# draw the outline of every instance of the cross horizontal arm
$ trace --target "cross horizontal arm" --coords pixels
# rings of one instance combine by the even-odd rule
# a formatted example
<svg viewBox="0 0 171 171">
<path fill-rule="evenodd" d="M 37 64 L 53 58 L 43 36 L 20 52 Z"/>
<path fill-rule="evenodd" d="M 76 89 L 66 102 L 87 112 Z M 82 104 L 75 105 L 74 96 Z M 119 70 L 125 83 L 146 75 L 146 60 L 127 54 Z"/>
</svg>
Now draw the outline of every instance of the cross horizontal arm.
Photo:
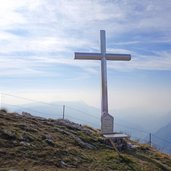
<svg viewBox="0 0 171 171">
<path fill-rule="evenodd" d="M 102 53 L 85 53 L 75 52 L 75 59 L 88 60 L 101 60 L 103 56 Z M 108 60 L 128 61 L 131 60 L 131 55 L 129 54 L 112 54 L 106 53 L 105 55 L 105 59 Z"/>
<path fill-rule="evenodd" d="M 123 61 L 127 61 L 131 60 L 131 55 L 129 54 L 107 54 L 109 53 L 105 54 L 106 61 L 107 60 L 114 60 Z"/>
<path fill-rule="evenodd" d="M 102 56 L 102 54 L 100 53 L 83 53 L 75 52 L 75 59 L 88 60 L 101 60 Z"/>
</svg>

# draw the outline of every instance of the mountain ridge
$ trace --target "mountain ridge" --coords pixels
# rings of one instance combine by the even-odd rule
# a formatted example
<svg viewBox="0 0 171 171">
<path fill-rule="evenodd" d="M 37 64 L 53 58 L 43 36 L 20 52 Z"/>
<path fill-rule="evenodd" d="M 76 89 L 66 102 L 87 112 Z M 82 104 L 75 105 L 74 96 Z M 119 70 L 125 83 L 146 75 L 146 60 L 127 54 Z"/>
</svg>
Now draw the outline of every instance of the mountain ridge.
<svg viewBox="0 0 171 171">
<path fill-rule="evenodd" d="M 170 154 L 171 154 L 171 138 L 170 134 L 171 130 L 171 122 L 166 125 L 162 127 L 152 135 L 152 141 L 156 143 L 154 144 L 157 144 L 159 149 L 163 152 Z"/>
</svg>

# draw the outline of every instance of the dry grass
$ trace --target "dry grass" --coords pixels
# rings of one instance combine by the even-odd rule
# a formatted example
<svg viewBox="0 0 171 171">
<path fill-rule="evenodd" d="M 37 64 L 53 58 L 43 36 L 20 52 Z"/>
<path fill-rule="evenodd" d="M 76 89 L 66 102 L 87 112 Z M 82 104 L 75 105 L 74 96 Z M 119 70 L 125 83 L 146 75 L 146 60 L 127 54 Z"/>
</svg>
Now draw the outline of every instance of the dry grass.
<svg viewBox="0 0 171 171">
<path fill-rule="evenodd" d="M 171 170 L 171 159 L 168 155 L 162 154 L 154 149 L 149 147 L 148 145 L 142 145 L 138 144 L 138 149 L 123 151 L 120 155 L 111 148 L 106 145 L 103 138 L 98 130 L 95 130 L 88 126 L 81 126 L 67 121 L 65 122 L 58 120 L 49 119 L 49 120 L 23 116 L 14 113 L 12 114 L 0 112 L 0 171 L 65 171 L 69 170 L 92 171 L 109 171 L 114 170 L 121 171 L 125 170 L 129 171 L 154 171 Z"/>
</svg>

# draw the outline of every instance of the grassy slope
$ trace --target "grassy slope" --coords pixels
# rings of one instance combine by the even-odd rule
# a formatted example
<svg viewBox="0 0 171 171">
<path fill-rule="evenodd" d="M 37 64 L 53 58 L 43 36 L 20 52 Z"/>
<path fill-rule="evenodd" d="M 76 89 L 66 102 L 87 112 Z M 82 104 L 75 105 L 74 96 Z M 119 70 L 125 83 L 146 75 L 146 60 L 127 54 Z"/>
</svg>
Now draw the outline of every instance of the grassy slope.
<svg viewBox="0 0 171 171">
<path fill-rule="evenodd" d="M 40 171 L 49 170 L 54 171 L 59 170 L 90 170 L 107 171 L 114 170 L 149 171 L 171 170 L 171 159 L 169 155 L 162 154 L 146 145 L 142 145 L 138 144 L 138 149 L 123 151 L 120 156 L 116 151 L 105 144 L 103 139 L 98 130 L 95 130 L 87 126 L 83 126 L 65 121 L 48 119 L 49 120 L 23 116 L 19 115 L 0 112 L 0 170 L 7 171 L 13 168 L 19 171 L 27 170 L 32 171 Z"/>
</svg>

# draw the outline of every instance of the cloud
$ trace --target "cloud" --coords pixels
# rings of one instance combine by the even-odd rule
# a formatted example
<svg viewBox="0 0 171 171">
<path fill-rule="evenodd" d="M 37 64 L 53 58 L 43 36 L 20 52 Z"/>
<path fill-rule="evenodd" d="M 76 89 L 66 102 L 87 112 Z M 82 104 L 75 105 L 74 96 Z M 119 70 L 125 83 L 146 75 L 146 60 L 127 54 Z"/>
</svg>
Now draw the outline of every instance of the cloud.
<svg viewBox="0 0 171 171">
<path fill-rule="evenodd" d="M 131 66 L 132 66 L 138 69 L 151 70 L 170 70 L 171 68 L 171 52 L 164 51 L 162 52 L 158 52 L 154 53 L 154 55 L 143 56 L 143 55 L 138 57 L 132 62 Z"/>
<path fill-rule="evenodd" d="M 171 4 L 170 0 L 166 0 L 162 2 L 160 0 L 150 1 L 144 0 L 140 2 L 135 0 L 130 1 L 126 0 L 124 1 L 86 0 L 88 1 L 80 0 L 81 1 L 73 0 L 69 1 L 65 0 L 60 0 L 56 1 L 50 0 L 39 0 L 35 1 L 31 0 L 13 0 L 1 0 L 0 13 L 1 18 L 0 21 L 0 49 L 1 71 L 3 68 L 3 74 L 7 73 L 15 75 L 16 71 L 20 69 L 25 70 L 22 74 L 30 73 L 31 75 L 35 72 L 42 73 L 48 72 L 48 70 L 44 71 L 44 67 L 49 68 L 53 65 L 65 65 L 77 67 L 92 74 L 97 72 L 98 63 L 91 61 L 73 61 L 73 55 L 74 51 L 78 51 L 95 52 L 99 51 L 99 30 L 104 29 L 107 31 L 108 51 L 116 53 L 131 53 L 133 58 L 131 62 L 127 63 L 110 63 L 108 68 L 121 70 L 130 69 L 140 69 L 171 70 L 171 62 L 170 51 L 168 48 L 155 50 L 156 52 L 144 54 L 138 49 L 143 49 L 148 51 L 157 43 L 163 44 L 166 43 L 171 44 L 170 33 L 171 26 L 170 22 L 171 18 Z M 35 68 L 41 66 L 42 68 L 37 69 Z"/>
</svg>

